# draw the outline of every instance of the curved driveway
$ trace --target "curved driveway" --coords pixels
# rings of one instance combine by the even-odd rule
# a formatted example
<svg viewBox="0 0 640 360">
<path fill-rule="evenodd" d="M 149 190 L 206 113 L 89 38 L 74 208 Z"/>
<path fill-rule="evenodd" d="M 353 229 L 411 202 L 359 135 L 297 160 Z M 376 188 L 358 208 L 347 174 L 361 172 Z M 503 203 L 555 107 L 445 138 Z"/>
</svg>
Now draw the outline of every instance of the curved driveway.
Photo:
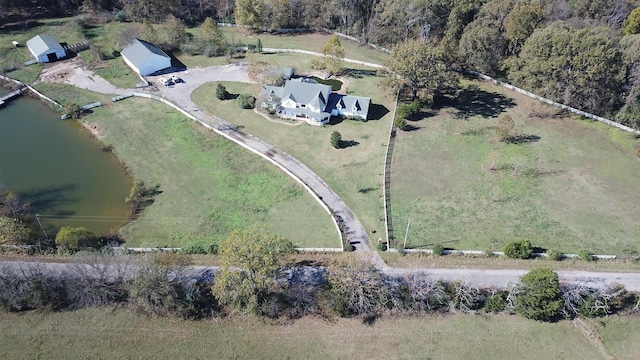
<svg viewBox="0 0 640 360">
<path fill-rule="evenodd" d="M 143 89 L 118 89 L 94 73 L 77 66 L 75 72 L 64 81 L 75 86 L 106 94 L 121 94 L 129 92 L 146 92 L 166 98 L 191 115 L 231 140 L 251 150 L 276 164 L 289 175 L 304 185 L 318 201 L 325 205 L 332 214 L 337 225 L 341 227 L 347 239 L 357 250 L 366 252 L 371 254 L 376 265 L 383 267 L 384 263 L 377 253 L 371 249 L 366 231 L 353 213 L 344 202 L 323 180 L 304 164 L 281 150 L 251 135 L 239 130 L 232 124 L 218 117 L 206 114 L 192 101 L 190 95 L 197 88 L 205 83 L 217 81 L 251 82 L 247 75 L 247 64 L 233 64 L 221 66 L 213 66 L 205 68 L 194 68 L 174 73 L 184 81 L 171 86 L 150 87 Z M 152 83 L 157 84 L 159 76 L 150 76 L 146 78 Z M 65 63 L 60 63 L 61 68 Z"/>
</svg>

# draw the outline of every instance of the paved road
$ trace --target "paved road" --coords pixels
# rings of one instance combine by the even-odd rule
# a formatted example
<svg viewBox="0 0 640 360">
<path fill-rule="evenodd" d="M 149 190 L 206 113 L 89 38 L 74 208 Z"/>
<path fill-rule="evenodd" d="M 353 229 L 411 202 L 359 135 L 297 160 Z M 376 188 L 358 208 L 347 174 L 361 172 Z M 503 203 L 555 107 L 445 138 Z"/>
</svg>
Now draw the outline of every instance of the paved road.
<svg viewBox="0 0 640 360">
<path fill-rule="evenodd" d="M 435 280 L 440 279 L 451 281 L 458 280 L 484 288 L 504 288 L 511 284 L 517 283 L 520 276 L 525 274 L 527 270 L 507 270 L 449 269 L 413 269 L 387 268 L 382 271 L 386 274 L 392 276 L 403 276 L 411 274 L 421 274 Z M 561 282 L 583 284 L 593 288 L 605 288 L 616 283 L 624 285 L 628 291 L 640 292 L 640 272 L 630 273 L 602 272 L 572 271 L 557 271 Z M 6 266 L 16 270 L 24 269 L 30 266 L 40 266 L 50 272 L 59 273 L 76 270 L 84 265 L 75 263 L 54 263 L 28 262 L 0 259 L 0 272 Z M 284 270 L 281 280 L 292 282 L 301 282 L 318 284 L 322 282 L 323 267 L 297 267 Z M 135 275 L 139 267 L 135 262 L 138 258 L 132 258 L 133 263 L 125 262 L 110 265 L 111 273 L 130 278 Z M 184 272 L 197 279 L 209 279 L 219 267 L 203 266 L 192 266 Z M 86 265 L 87 269 L 93 270 L 97 267 Z"/>
</svg>

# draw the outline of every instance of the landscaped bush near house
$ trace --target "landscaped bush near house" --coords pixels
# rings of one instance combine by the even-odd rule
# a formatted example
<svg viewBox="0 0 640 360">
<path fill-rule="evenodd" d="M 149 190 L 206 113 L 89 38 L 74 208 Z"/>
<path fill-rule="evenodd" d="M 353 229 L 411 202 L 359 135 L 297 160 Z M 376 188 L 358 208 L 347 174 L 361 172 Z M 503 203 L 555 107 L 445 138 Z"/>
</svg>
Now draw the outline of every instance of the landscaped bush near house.
<svg viewBox="0 0 640 360">
<path fill-rule="evenodd" d="M 256 98 L 251 95 L 245 94 L 240 94 L 237 99 L 238 103 L 238 106 L 243 109 L 252 109 L 255 105 Z"/>
<path fill-rule="evenodd" d="M 529 259 L 533 251 L 533 248 L 531 244 L 528 240 L 523 240 L 521 241 L 515 241 L 507 244 L 504 249 L 505 256 L 510 258 L 521 259 Z"/>
<path fill-rule="evenodd" d="M 220 100 L 226 100 L 229 96 L 229 94 L 224 85 L 220 83 L 219 82 L 216 88 L 216 97 Z"/>
</svg>

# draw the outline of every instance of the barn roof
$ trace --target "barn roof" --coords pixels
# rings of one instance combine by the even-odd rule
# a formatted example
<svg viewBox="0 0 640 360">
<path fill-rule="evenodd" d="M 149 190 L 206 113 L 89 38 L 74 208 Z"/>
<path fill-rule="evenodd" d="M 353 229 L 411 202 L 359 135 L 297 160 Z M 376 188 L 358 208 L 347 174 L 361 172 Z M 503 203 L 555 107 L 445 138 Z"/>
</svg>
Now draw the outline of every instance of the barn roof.
<svg viewBox="0 0 640 360">
<path fill-rule="evenodd" d="M 31 39 L 26 42 L 27 47 L 31 50 L 31 52 L 38 56 L 51 51 L 64 51 L 64 48 L 57 42 L 55 38 L 49 35 L 37 35 Z"/>
<path fill-rule="evenodd" d="M 148 58 L 154 54 L 170 59 L 168 55 L 156 46 L 146 41 L 139 39 L 135 39 L 121 51 L 121 55 L 125 57 L 135 66 L 139 68 L 146 62 Z"/>
</svg>

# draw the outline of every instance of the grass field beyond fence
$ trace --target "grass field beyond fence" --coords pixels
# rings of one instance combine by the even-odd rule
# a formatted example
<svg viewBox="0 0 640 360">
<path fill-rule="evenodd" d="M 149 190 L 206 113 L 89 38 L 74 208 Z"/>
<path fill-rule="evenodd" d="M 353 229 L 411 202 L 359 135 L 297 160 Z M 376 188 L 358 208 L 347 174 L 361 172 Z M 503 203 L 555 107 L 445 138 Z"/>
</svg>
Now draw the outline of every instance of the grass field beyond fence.
<svg viewBox="0 0 640 360">
<path fill-rule="evenodd" d="M 361 319 L 336 319 L 332 321 L 315 318 L 303 318 L 286 325 L 271 325 L 260 319 L 235 316 L 229 318 L 200 321 L 179 320 L 168 318 L 150 318 L 121 310 L 88 309 L 71 312 L 45 313 L 0 314 L 0 357 L 4 359 L 23 358 L 67 359 L 74 358 L 229 359 L 511 359 L 603 359 L 601 353 L 568 320 L 553 324 L 530 321 L 516 316 L 501 315 L 493 316 L 456 315 L 444 317 L 432 316 L 411 318 L 379 319 L 370 325 L 363 324 Z M 621 334 L 626 340 L 634 335 Z"/>
<path fill-rule="evenodd" d="M 449 248 L 472 250 L 501 250 L 506 243 L 527 238 L 535 246 L 573 254 L 584 248 L 599 254 L 621 254 L 639 250 L 640 228 L 638 221 L 640 198 L 640 164 L 632 146 L 639 141 L 629 134 L 598 123 L 553 116 L 554 110 L 521 95 L 487 83 L 468 83 L 459 98 L 431 116 L 409 123 L 417 128 L 413 131 L 398 133 L 393 158 L 391 182 L 392 219 L 397 240 L 402 242 L 409 219 L 408 247 L 429 248 L 438 242 Z M 523 137 L 521 144 L 507 144 L 497 140 L 494 129 L 498 116 L 509 113 L 515 122 L 515 132 Z"/>
<path fill-rule="evenodd" d="M 127 241 L 127 246 L 181 246 L 216 243 L 225 238 L 230 230 L 265 225 L 271 232 L 285 236 L 297 246 L 308 247 L 340 247 L 340 240 L 330 216 L 301 186 L 261 158 L 195 124 L 169 107 L 166 115 L 160 102 L 132 98 L 95 109 L 94 114 L 85 118 L 91 124 L 97 126 L 100 138 L 113 146 L 117 155 L 126 165 L 136 180 L 143 180 L 148 187 L 158 186 L 161 193 L 154 197 L 154 203 L 147 207 L 139 219 L 123 228 L 122 235 Z"/>
</svg>

